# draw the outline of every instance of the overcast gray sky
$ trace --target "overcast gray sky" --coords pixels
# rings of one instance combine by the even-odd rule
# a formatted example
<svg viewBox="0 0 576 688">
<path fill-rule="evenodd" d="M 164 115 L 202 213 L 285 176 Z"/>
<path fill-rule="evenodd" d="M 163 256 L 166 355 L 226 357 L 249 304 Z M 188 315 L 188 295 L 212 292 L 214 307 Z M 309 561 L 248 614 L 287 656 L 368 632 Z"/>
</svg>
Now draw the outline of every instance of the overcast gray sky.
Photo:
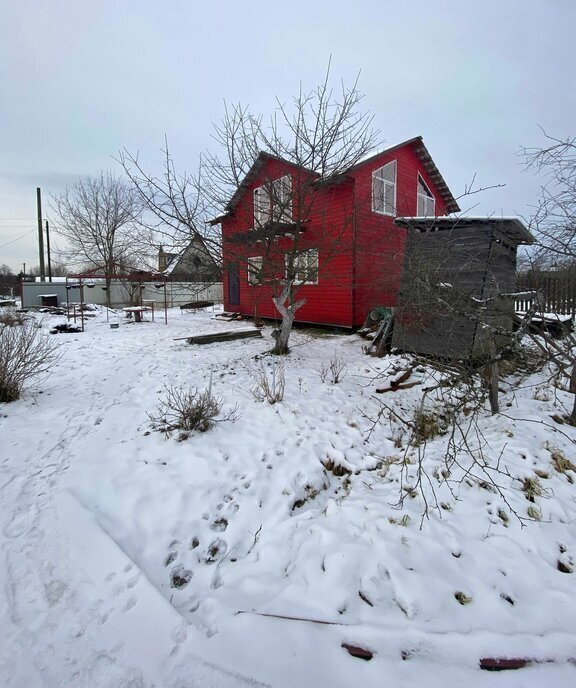
<svg viewBox="0 0 576 688">
<path fill-rule="evenodd" d="M 49 0 L 1 0 L 0 9 L 0 261 L 17 270 L 38 263 L 35 234 L 36 186 L 42 187 L 45 207 L 51 193 L 58 193 L 80 176 L 117 166 L 112 158 L 121 147 L 140 152 L 154 171 L 165 132 L 179 167 L 193 169 L 199 152 L 211 146 L 211 124 L 221 118 L 224 101 L 249 103 L 253 111 L 271 113 L 275 95 L 287 100 L 302 84 L 309 89 L 321 81 L 331 54 L 333 76 L 351 84 L 360 71 L 359 87 L 387 146 L 420 134 L 455 196 L 460 195 L 475 173 L 480 185 L 507 184 L 462 203 L 466 211 L 474 202 L 473 214 L 529 214 L 540 180 L 522 170 L 519 147 L 543 144 L 539 125 L 559 138 L 576 135 L 575 43 L 576 3 L 572 0 L 412 0 L 401 3 L 396 0 L 290 0 L 197 2 L 193 0 Z"/>
</svg>

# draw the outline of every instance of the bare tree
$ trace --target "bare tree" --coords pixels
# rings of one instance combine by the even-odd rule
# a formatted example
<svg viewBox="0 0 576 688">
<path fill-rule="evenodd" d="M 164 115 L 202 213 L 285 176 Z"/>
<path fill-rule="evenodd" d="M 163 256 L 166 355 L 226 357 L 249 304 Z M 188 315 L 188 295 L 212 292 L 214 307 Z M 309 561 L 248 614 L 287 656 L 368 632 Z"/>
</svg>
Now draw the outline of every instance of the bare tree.
<svg viewBox="0 0 576 688">
<path fill-rule="evenodd" d="M 0 292 L 9 291 L 16 284 L 17 278 L 14 274 L 11 268 L 6 264 L 0 264 Z"/>
<path fill-rule="evenodd" d="M 273 302 L 282 318 L 281 328 L 277 332 L 276 353 L 287 353 L 289 336 L 296 312 L 306 301 L 297 298 L 297 284 L 314 276 L 319 267 L 312 259 L 307 265 L 305 256 L 308 249 L 301 233 L 314 207 L 315 190 L 335 179 L 374 149 L 377 142 L 377 134 L 372 127 L 372 117 L 360 109 L 361 96 L 356 81 L 350 89 L 342 85 L 337 94 L 330 88 L 329 69 L 321 85 L 309 92 L 302 91 L 287 104 L 277 101 L 274 114 L 267 121 L 240 105 L 227 107 L 222 122 L 215 126 L 214 137 L 219 150 L 204 154 L 194 174 L 177 172 L 166 140 L 162 153 L 163 159 L 162 174 L 154 175 L 145 171 L 137 154 L 121 151 L 118 159 L 152 221 L 148 225 L 158 236 L 168 235 L 174 240 L 188 241 L 200 238 L 215 260 L 222 264 L 221 234 L 216 223 L 207 221 L 225 213 L 229 203 L 262 153 L 291 165 L 294 171 L 291 186 L 272 179 L 264 180 L 262 202 L 250 239 L 260 241 L 263 248 L 262 263 L 257 269 L 273 287 Z M 230 260 L 241 261 L 249 268 L 245 242 L 226 249 Z M 335 248 L 344 229 L 331 227 Z M 330 258 L 326 253 L 323 257 L 324 264 Z"/>
<path fill-rule="evenodd" d="M 529 226 L 537 237 L 540 263 L 546 266 L 553 265 L 555 269 L 561 268 L 573 274 L 573 269 L 576 264 L 576 138 L 559 139 L 544 133 L 547 143 L 544 147 L 522 148 L 526 166 L 543 176 L 541 194 Z M 533 334 L 533 340 L 556 370 L 557 384 L 575 395 L 573 408 L 566 418 L 569 423 L 576 426 L 576 337 L 573 332 L 566 332 L 563 340 L 555 339 L 543 326 L 540 332 Z M 542 323 L 546 322 L 542 315 Z"/>
<path fill-rule="evenodd" d="M 220 236 L 218 229 L 208 224 L 207 220 L 214 215 L 215 209 L 209 206 L 209 200 L 203 189 L 203 169 L 202 160 L 195 173 L 178 172 L 170 151 L 167 137 L 165 137 L 164 146 L 161 150 L 162 160 L 162 171 L 160 175 L 151 174 L 144 169 L 138 153 L 133 154 L 123 148 L 117 159 L 131 183 L 132 188 L 145 213 L 141 219 L 149 230 L 152 243 L 158 248 L 163 244 L 182 246 L 194 240 L 202 245 L 217 265 L 221 265 L 222 258 Z"/>
<path fill-rule="evenodd" d="M 576 258 L 576 138 L 559 139 L 544 133 L 548 145 L 542 147 L 522 148 L 526 167 L 542 175 L 541 194 L 530 222 L 530 228 L 536 234 L 541 252 L 552 262 L 574 262 Z"/>
<path fill-rule="evenodd" d="M 97 176 L 81 178 L 61 195 L 53 196 L 51 200 L 51 206 L 56 216 L 55 231 L 67 241 L 69 248 L 67 252 L 69 259 L 107 275 L 106 283 L 109 288 L 111 280 L 109 276 L 119 269 L 134 267 L 139 252 L 141 237 L 138 220 L 141 214 L 142 208 L 140 201 L 128 184 L 115 176 L 111 172 L 101 171 Z"/>
<path fill-rule="evenodd" d="M 70 269 L 65 262 L 51 260 L 51 272 L 53 277 L 65 277 L 71 273 Z M 41 276 L 40 265 L 32 266 L 28 272 L 29 275 L 37 276 Z"/>
<path fill-rule="evenodd" d="M 247 207 L 234 209 L 236 214 L 244 212 L 252 215 L 254 226 L 244 237 L 236 237 L 243 248 L 227 246 L 225 253 L 235 261 L 248 261 L 247 243 L 258 243 L 261 261 L 255 266 L 247 265 L 257 278 L 272 287 L 272 301 L 282 320 L 281 327 L 275 331 L 275 353 L 287 354 L 290 333 L 297 311 L 307 302 L 298 296 L 299 286 L 318 278 L 318 256 L 310 247 L 314 245 L 304 231 L 314 215 L 316 226 L 324 226 L 324 237 L 319 240 L 323 249 L 323 268 L 342 247 L 341 240 L 352 225 L 354 208 L 349 208 L 344 221 L 339 227 L 330 216 L 330 202 L 324 208 L 318 190 L 341 178 L 348 169 L 375 149 L 378 134 L 372 127 L 373 118 L 360 107 L 362 97 L 355 82 L 350 89 L 342 84 L 338 94 L 331 89 L 328 69 L 324 82 L 310 92 L 302 90 L 287 104 L 277 100 L 276 110 L 268 120 L 250 113 L 248 109 L 240 105 L 227 108 L 223 120 L 215 129 L 215 139 L 221 151 L 206 156 L 203 161 L 202 182 L 209 206 L 229 211 L 231 199 L 238 198 L 246 178 L 263 154 L 288 166 L 286 176 L 279 178 L 263 178 L 259 197 L 243 194 Z"/>
</svg>

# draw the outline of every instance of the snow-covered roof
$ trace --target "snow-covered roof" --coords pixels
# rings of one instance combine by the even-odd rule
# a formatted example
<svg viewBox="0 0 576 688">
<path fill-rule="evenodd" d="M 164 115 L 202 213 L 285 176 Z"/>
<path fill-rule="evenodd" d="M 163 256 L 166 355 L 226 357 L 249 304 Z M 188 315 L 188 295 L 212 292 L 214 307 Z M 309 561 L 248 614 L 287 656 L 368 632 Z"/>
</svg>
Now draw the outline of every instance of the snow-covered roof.
<svg viewBox="0 0 576 688">
<path fill-rule="evenodd" d="M 506 236 L 520 244 L 530 244 L 534 243 L 534 238 L 524 224 L 519 218 L 511 216 L 506 217 L 486 216 L 460 216 L 448 215 L 450 216 L 432 217 L 425 217 L 421 216 L 413 217 L 400 217 L 395 220 L 395 224 L 406 227 L 410 226 L 422 229 L 433 229 L 444 230 L 458 228 L 475 225 L 497 226 Z"/>
</svg>

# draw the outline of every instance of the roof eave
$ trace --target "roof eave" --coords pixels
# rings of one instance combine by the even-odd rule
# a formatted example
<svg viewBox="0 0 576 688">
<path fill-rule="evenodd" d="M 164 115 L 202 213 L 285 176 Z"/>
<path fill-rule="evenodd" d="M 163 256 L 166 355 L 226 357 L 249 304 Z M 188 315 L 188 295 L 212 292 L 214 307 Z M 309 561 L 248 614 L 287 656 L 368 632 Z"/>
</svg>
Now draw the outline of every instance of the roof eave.
<svg viewBox="0 0 576 688">
<path fill-rule="evenodd" d="M 535 238 L 518 217 L 487 217 L 475 216 L 451 217 L 442 216 L 440 217 L 418 217 L 410 218 L 403 217 L 395 219 L 395 224 L 406 227 L 411 226 L 418 227 L 424 229 L 432 227 L 461 227 L 478 224 L 490 225 L 498 227 L 504 231 L 519 244 L 531 245 L 535 242 Z"/>
<path fill-rule="evenodd" d="M 446 206 L 446 212 L 451 213 L 460 212 L 460 208 L 458 204 L 433 160 L 423 141 L 422 135 L 412 138 L 379 152 L 363 161 L 357 163 L 348 170 L 347 173 L 353 172 L 360 167 L 369 164 L 379 157 L 390 154 L 399 149 L 411 145 L 422 162 L 427 175 L 437 188 Z"/>
</svg>

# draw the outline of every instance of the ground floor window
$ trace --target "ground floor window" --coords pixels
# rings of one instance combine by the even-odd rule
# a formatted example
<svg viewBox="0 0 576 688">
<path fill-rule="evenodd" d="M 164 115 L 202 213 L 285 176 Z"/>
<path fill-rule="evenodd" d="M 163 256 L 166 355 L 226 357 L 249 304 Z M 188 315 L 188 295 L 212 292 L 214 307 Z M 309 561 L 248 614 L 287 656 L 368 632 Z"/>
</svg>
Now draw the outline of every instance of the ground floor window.
<svg viewBox="0 0 576 688">
<path fill-rule="evenodd" d="M 248 257 L 247 262 L 248 284 L 253 286 L 262 284 L 263 280 L 262 278 L 263 260 L 263 256 L 258 256 L 254 257 Z"/>
<path fill-rule="evenodd" d="M 296 254 L 293 258 L 291 255 L 286 257 L 287 278 L 290 278 L 290 261 L 292 263 L 294 279 L 294 283 L 305 284 L 318 284 L 318 278 L 319 268 L 318 249 L 309 249 Z"/>
</svg>

